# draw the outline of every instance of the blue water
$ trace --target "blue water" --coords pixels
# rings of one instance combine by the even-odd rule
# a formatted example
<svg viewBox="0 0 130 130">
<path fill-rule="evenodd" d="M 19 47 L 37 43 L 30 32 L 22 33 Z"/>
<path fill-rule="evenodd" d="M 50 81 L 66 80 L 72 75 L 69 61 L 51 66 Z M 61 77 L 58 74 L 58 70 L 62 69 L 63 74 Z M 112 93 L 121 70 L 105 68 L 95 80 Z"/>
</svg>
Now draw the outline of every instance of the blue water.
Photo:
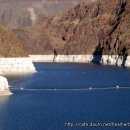
<svg viewBox="0 0 130 130">
<path fill-rule="evenodd" d="M 104 66 L 92 64 L 58 64 L 40 63 L 35 64 L 35 65 L 38 72 L 36 74 L 23 76 L 14 76 L 8 77 L 10 85 L 13 86 L 11 90 L 14 94 L 8 97 L 4 97 L 0 98 L 0 130 L 74 130 L 94 130 L 121 130 L 130 129 L 130 127 L 65 127 L 65 123 L 79 123 L 77 122 L 84 123 L 107 123 L 111 122 L 118 123 L 123 122 L 125 123 L 130 122 L 130 89 L 116 89 L 117 85 L 121 87 L 130 87 L 130 69 L 128 68 L 109 66 Z M 93 88 L 102 88 L 115 87 L 115 89 L 98 90 L 86 91 L 82 89 L 89 88 L 90 86 Z M 53 91 L 48 91 L 47 89 L 51 89 Z M 24 90 L 20 90 L 20 88 L 24 88 Z M 77 91 L 73 91 L 74 89 L 78 89 Z M 60 89 L 60 91 L 57 90 Z"/>
</svg>

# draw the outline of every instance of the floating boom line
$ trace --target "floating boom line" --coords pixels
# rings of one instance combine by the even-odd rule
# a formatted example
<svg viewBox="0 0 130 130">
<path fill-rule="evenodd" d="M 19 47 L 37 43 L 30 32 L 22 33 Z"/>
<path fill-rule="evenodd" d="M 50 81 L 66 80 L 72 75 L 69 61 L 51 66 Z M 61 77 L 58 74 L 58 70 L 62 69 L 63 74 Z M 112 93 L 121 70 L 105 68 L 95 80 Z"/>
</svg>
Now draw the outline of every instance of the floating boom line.
<svg viewBox="0 0 130 130">
<path fill-rule="evenodd" d="M 121 87 L 117 86 L 115 87 L 111 87 L 97 88 L 91 88 L 93 87 L 87 88 L 83 88 L 79 89 L 81 88 L 75 89 L 71 88 L 69 89 L 62 89 L 56 88 L 58 89 L 54 88 L 56 89 L 35 89 L 31 88 L 33 89 L 29 88 L 22 88 L 24 87 L 18 88 L 13 88 L 13 87 L 9 89 L 11 90 L 15 90 L 28 91 L 89 91 L 102 90 L 113 90 L 126 89 L 130 90 L 130 87 Z"/>
</svg>

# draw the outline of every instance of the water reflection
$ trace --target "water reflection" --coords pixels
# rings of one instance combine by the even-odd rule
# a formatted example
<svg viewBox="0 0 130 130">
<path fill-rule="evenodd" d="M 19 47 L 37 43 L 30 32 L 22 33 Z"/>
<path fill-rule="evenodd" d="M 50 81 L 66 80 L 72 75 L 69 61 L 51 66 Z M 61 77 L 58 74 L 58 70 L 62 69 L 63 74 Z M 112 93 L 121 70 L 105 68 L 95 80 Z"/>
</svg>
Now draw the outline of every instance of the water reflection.
<svg viewBox="0 0 130 130">
<path fill-rule="evenodd" d="M 4 118 L 9 116 L 7 116 L 8 106 L 9 100 L 11 96 L 12 95 L 9 95 L 5 96 L 0 96 L 0 130 L 3 130 L 3 127 L 7 118 Z"/>
</svg>

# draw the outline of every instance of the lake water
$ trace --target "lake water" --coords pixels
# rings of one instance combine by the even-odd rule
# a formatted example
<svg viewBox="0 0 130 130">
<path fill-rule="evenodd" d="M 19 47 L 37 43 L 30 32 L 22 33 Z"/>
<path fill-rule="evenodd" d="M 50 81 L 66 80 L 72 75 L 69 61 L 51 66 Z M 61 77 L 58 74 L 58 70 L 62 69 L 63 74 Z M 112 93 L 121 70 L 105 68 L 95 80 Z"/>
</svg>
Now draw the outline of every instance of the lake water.
<svg viewBox="0 0 130 130">
<path fill-rule="evenodd" d="M 8 97 L 0 97 L 0 130 L 94 130 L 116 130 L 121 130 L 130 129 L 130 127 L 87 127 L 83 126 L 73 127 L 65 126 L 65 123 L 73 123 L 112 123 L 121 123 L 119 122 L 125 123 L 130 122 L 130 69 L 121 67 L 108 66 L 104 66 L 93 64 L 72 64 L 40 63 L 36 63 L 35 65 L 38 72 L 32 75 L 20 76 L 14 76 L 8 77 L 9 82 L 12 87 L 12 91 L 14 94 Z M 116 86 L 124 87 L 125 88 L 116 89 Z M 89 91 L 90 86 L 93 90 Z"/>
</svg>

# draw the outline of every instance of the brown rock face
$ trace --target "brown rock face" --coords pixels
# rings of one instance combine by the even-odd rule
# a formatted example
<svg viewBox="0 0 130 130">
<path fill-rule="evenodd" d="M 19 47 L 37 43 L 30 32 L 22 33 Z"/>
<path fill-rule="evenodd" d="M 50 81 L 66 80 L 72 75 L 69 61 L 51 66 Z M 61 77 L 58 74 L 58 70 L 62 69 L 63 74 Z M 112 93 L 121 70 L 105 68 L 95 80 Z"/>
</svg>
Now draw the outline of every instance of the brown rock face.
<svg viewBox="0 0 130 130">
<path fill-rule="evenodd" d="M 100 55 L 104 54 L 109 55 L 115 54 L 122 55 L 130 55 L 130 0 L 98 0 L 88 5 L 82 2 L 74 8 L 67 11 L 63 13 L 48 17 L 39 23 L 33 28 L 20 31 L 16 31 L 20 39 L 25 42 L 26 47 L 27 47 L 30 54 L 52 54 L 55 49 L 58 54 L 91 54 Z"/>
<path fill-rule="evenodd" d="M 27 51 L 23 46 L 14 33 L 8 30 L 7 28 L 0 26 L 0 57 L 18 57 L 27 56 Z"/>
</svg>

